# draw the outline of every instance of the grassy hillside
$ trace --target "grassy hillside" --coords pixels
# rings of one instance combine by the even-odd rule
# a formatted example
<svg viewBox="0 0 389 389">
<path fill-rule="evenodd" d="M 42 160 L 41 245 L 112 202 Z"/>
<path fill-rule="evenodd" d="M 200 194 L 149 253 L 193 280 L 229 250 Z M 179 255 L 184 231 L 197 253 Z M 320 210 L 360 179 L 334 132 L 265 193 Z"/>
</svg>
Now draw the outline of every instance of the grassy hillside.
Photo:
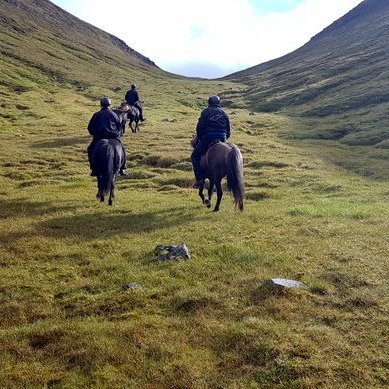
<svg viewBox="0 0 389 389">
<path fill-rule="evenodd" d="M 389 58 L 387 54 L 387 43 L 389 39 L 389 2 L 382 0 L 364 0 L 361 4 L 313 38 L 306 45 L 283 57 L 228 76 L 226 79 L 233 80 L 248 85 L 240 96 L 240 104 L 244 106 L 248 104 L 255 111 L 282 112 L 295 117 L 296 126 L 290 129 L 289 137 L 300 140 L 320 140 L 322 155 L 343 166 L 343 159 L 350 161 L 347 167 L 358 173 L 377 178 L 389 179 L 389 155 L 387 151 L 389 143 L 389 122 L 387 113 L 389 108 Z M 341 147 L 336 154 L 341 154 L 344 158 L 334 157 L 332 151 L 339 143 L 351 147 Z M 236 94 L 232 95 L 226 93 L 225 98 L 237 98 Z"/>
<path fill-rule="evenodd" d="M 366 388 L 387 387 L 388 263 L 389 242 L 387 238 L 389 191 L 388 183 L 353 174 L 321 157 L 321 143 L 312 143 L 312 148 L 285 138 L 297 120 L 283 113 L 252 113 L 244 107 L 227 109 L 233 124 L 232 140 L 240 146 L 245 162 L 246 208 L 243 213 L 236 212 L 227 194 L 217 214 L 203 207 L 192 184 L 189 140 L 208 95 L 244 89 L 245 85 L 227 81 L 201 81 L 170 75 L 118 46 L 104 33 L 100 33 L 57 9 L 55 20 L 67 20 L 57 31 L 46 13 L 43 20 L 23 14 L 23 6 L 51 7 L 46 1 L 1 1 L 2 44 L 0 96 L 1 100 L 0 213 L 0 388 L 40 387 L 63 388 Z M 119 179 L 113 208 L 95 201 L 96 183 L 90 176 L 85 150 L 90 140 L 85 128 L 91 115 L 98 109 L 98 97 L 107 94 L 118 105 L 131 81 L 138 83 L 147 118 L 139 133 L 124 135 L 129 161 L 128 176 Z M 157 262 L 152 251 L 157 244 L 174 244 L 186 242 L 192 255 L 189 261 Z M 279 294 L 262 287 L 263 280 L 273 277 L 285 277 L 302 281 L 305 287 Z M 75 30 L 83 31 L 75 41 L 59 32 L 69 23 L 74 23 Z M 31 33 L 18 33 L 17 18 L 29 20 Z M 139 290 L 123 290 L 122 284 L 139 283 Z M 62 59 L 49 61 L 44 52 L 54 53 Z M 12 19 L 2 11 L 13 6 Z M 64 43 L 75 45 L 71 51 Z"/>
</svg>

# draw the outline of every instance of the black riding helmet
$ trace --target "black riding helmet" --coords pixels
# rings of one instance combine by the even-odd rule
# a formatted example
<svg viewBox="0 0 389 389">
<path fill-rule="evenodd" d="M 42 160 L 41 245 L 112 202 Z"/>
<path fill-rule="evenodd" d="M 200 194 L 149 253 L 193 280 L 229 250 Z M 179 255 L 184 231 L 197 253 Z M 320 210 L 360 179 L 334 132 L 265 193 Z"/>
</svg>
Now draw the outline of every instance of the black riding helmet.
<svg viewBox="0 0 389 389">
<path fill-rule="evenodd" d="M 214 95 L 215 96 L 211 96 L 208 100 L 209 107 L 210 106 L 219 106 L 220 104 L 220 98 L 218 96 Z"/>
<path fill-rule="evenodd" d="M 100 99 L 100 103 L 101 107 L 107 107 L 111 105 L 111 100 L 107 97 L 103 97 Z"/>
<path fill-rule="evenodd" d="M 136 87 L 136 84 L 132 84 L 131 87 L 131 89 L 136 89 L 137 85 Z"/>
</svg>

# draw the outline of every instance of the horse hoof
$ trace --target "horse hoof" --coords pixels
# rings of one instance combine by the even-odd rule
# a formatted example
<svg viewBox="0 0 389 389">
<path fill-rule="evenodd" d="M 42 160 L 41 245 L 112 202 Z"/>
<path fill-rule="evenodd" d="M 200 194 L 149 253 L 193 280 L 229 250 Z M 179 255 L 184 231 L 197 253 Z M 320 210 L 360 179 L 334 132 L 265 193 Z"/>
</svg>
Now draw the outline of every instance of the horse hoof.
<svg viewBox="0 0 389 389">
<path fill-rule="evenodd" d="M 205 206 L 210 207 L 211 203 L 209 199 L 205 199 L 204 201 L 204 205 L 207 205 Z"/>
<path fill-rule="evenodd" d="M 217 208 L 213 209 L 212 213 L 213 212 L 218 212 L 219 210 L 220 209 Z"/>
</svg>

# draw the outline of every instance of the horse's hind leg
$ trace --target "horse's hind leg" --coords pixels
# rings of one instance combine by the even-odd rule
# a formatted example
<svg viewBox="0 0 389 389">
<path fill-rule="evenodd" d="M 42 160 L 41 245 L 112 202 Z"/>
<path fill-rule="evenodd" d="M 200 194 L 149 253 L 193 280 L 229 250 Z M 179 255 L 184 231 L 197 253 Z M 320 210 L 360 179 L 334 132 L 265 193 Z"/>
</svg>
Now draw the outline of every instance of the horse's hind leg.
<svg viewBox="0 0 389 389">
<path fill-rule="evenodd" d="M 205 200 L 204 203 L 209 209 L 211 206 L 211 200 L 213 192 L 214 186 L 214 180 L 212 179 L 209 180 L 208 195 L 208 199 Z"/>
<path fill-rule="evenodd" d="M 220 180 L 217 180 L 215 184 L 216 184 L 217 194 L 217 199 L 215 207 L 213 210 L 213 212 L 215 212 L 219 211 L 219 209 L 223 194 L 221 182 L 221 178 Z"/>
<path fill-rule="evenodd" d="M 204 188 L 204 185 L 203 185 L 199 187 L 199 191 L 198 192 L 199 196 L 201 199 L 203 204 L 205 204 L 205 197 L 203 192 Z"/>
<path fill-rule="evenodd" d="M 114 189 L 115 189 L 113 185 L 110 191 L 110 194 L 108 202 L 108 205 L 113 205 L 113 200 L 115 197 Z"/>
<path fill-rule="evenodd" d="M 104 202 L 105 198 L 104 199 L 104 195 L 102 195 L 100 190 L 99 189 L 96 195 L 96 199 L 99 200 L 101 201 L 99 202 Z"/>
</svg>

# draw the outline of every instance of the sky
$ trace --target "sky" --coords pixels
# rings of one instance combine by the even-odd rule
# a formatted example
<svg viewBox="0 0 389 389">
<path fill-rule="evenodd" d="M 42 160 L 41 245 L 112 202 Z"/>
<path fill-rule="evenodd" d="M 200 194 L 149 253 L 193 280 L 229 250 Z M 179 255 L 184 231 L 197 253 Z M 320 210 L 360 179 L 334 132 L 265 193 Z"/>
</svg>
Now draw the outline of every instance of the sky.
<svg viewBox="0 0 389 389">
<path fill-rule="evenodd" d="M 300 47 L 307 42 L 315 35 L 359 4 L 363 0 L 136 0 L 50 0 L 55 4 L 81 19 L 120 38 L 129 46 L 154 62 L 158 66 L 166 71 L 191 77 L 216 78 L 280 57 Z"/>
</svg>

